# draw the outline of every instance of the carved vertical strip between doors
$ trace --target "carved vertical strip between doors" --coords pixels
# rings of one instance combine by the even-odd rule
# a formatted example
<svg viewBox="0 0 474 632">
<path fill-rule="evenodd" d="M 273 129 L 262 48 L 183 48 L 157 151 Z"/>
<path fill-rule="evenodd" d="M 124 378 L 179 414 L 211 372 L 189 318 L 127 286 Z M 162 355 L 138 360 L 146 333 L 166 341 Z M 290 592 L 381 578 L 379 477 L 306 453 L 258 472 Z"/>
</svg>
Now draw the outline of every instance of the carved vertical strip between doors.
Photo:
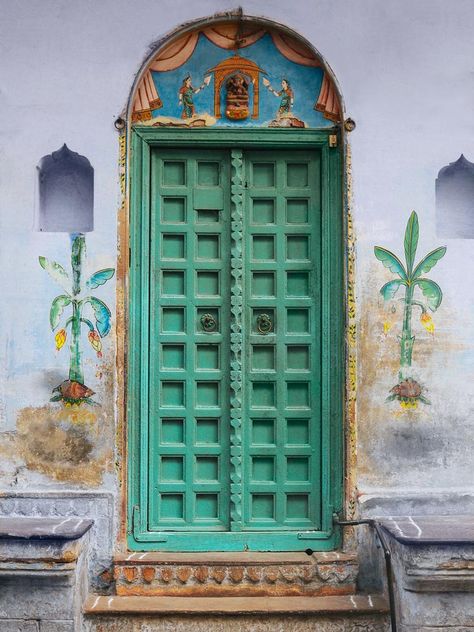
<svg viewBox="0 0 474 632">
<path fill-rule="evenodd" d="M 231 153 L 231 295 L 231 371 L 230 375 L 231 383 L 231 432 L 230 449 L 231 471 L 230 494 L 231 508 L 231 531 L 238 531 L 242 530 L 242 344 L 243 336 L 242 331 L 243 293 L 242 284 L 243 274 L 242 251 L 243 225 L 243 197 L 244 193 L 243 170 L 243 160 L 242 149 L 233 149 Z"/>
</svg>

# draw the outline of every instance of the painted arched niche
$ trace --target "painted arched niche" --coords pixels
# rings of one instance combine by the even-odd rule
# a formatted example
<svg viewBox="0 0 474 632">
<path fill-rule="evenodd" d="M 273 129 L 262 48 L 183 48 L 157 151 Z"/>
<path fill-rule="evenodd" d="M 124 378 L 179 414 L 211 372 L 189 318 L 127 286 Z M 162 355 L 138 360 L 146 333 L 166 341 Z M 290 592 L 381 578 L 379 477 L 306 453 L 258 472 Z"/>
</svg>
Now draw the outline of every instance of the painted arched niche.
<svg viewBox="0 0 474 632">
<path fill-rule="evenodd" d="M 333 80 L 323 60 L 307 43 L 294 33 L 265 21 L 257 21 L 247 18 L 235 18 L 227 21 L 206 22 L 169 37 L 152 55 L 140 73 L 131 102 L 131 122 L 135 125 L 178 127 L 198 127 L 221 126 L 320 128 L 329 127 L 341 121 L 342 115 L 341 101 Z"/>
</svg>

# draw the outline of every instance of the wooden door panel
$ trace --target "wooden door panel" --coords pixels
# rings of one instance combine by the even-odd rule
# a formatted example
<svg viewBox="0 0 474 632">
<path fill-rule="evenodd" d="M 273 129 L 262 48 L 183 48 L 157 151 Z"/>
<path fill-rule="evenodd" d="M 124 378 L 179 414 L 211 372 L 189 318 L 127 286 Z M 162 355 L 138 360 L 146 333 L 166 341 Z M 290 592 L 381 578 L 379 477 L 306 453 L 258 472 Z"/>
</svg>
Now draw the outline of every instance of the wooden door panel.
<svg viewBox="0 0 474 632">
<path fill-rule="evenodd" d="M 319 272 L 320 266 L 320 157 L 318 152 L 250 152 L 246 154 L 246 195 L 244 304 L 246 312 L 244 339 L 244 394 L 245 408 L 244 421 L 245 499 L 244 528 L 256 530 L 277 530 L 316 529 L 320 527 L 321 496 L 320 481 L 321 462 L 320 457 L 321 423 L 320 402 L 321 363 L 319 337 L 321 316 Z"/>
<path fill-rule="evenodd" d="M 135 550 L 202 551 L 332 549 L 338 538 L 332 527 L 332 514 L 340 505 L 340 452 L 342 408 L 342 230 L 338 192 L 339 154 L 328 147 L 326 135 L 306 130 L 305 134 L 268 131 L 264 138 L 288 138 L 289 148 L 259 149 L 270 145 L 249 135 L 249 150 L 243 142 L 233 148 L 206 130 L 195 137 L 213 141 L 191 149 L 171 142 L 171 132 L 144 130 L 132 153 L 132 176 L 139 185 L 132 198 L 132 220 L 140 230 L 132 239 L 131 287 L 132 291 L 129 400 L 131 493 L 129 545 Z M 167 148 L 157 140 L 169 136 Z"/>
<path fill-rule="evenodd" d="M 228 379 L 227 362 L 229 342 L 229 237 L 228 214 L 229 163 L 226 152 L 187 151 L 184 158 L 183 153 L 167 150 L 153 152 L 151 164 L 152 230 L 151 234 L 150 399 L 149 530 L 224 530 L 228 528 L 228 469 Z"/>
</svg>

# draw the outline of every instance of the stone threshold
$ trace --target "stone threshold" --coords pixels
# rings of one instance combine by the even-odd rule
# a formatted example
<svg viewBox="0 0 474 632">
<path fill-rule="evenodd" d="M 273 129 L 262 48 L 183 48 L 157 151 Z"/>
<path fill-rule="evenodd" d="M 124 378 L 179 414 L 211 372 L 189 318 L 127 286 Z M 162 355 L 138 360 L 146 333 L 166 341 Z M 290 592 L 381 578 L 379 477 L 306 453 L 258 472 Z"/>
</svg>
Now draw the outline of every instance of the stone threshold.
<svg viewBox="0 0 474 632">
<path fill-rule="evenodd" d="M 353 553 L 342 552 L 338 551 L 304 553 L 306 552 L 249 552 L 195 552 L 191 553 L 175 552 L 138 552 L 118 554 L 114 556 L 114 563 L 121 566 L 132 565 L 150 565 L 154 564 L 165 565 L 181 565 L 185 564 L 198 565 L 233 565 L 238 566 L 249 565 L 253 566 L 273 564 L 305 564 L 324 563 L 342 563 L 346 562 L 353 563 L 357 562 L 357 555 Z"/>
<path fill-rule="evenodd" d="M 388 602 L 385 596 L 379 594 L 369 595 L 354 594 L 354 595 L 316 597 L 169 597 L 143 596 L 105 596 L 89 595 L 83 608 L 86 615 L 168 615 L 172 614 L 187 615 L 228 615 L 277 614 L 314 615 L 321 614 L 340 615 L 385 614 L 389 611 Z"/>
</svg>

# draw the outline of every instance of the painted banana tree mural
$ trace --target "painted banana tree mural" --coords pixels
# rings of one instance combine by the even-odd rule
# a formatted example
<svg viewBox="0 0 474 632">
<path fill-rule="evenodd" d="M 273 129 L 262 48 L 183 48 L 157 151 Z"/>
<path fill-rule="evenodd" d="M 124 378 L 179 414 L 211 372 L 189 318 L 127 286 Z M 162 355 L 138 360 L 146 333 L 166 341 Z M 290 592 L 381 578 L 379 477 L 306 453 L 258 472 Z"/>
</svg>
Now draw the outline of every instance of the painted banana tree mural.
<svg viewBox="0 0 474 632">
<path fill-rule="evenodd" d="M 69 377 L 54 389 L 51 401 L 62 401 L 67 405 L 86 403 L 95 404 L 92 398 L 94 392 L 84 384 L 81 344 L 81 335 L 83 326 L 88 332 L 88 339 L 98 357 L 102 356 L 102 339 L 109 334 L 111 327 L 111 312 L 107 305 L 100 299 L 92 295 L 91 291 L 104 284 L 113 277 L 115 271 L 112 267 L 95 272 L 84 284 L 82 278 L 83 265 L 85 256 L 85 238 L 82 233 L 72 237 L 71 257 L 72 279 L 61 265 L 44 257 L 39 256 L 39 263 L 62 288 L 64 292 L 53 299 L 50 310 L 50 326 L 55 335 L 56 350 L 60 350 L 64 345 L 68 336 L 67 330 L 70 329 L 70 358 Z M 58 330 L 65 309 L 71 307 L 72 313 L 64 322 L 62 328 Z M 93 320 L 85 317 L 88 309 Z"/>
<path fill-rule="evenodd" d="M 398 384 L 392 388 L 387 401 L 399 400 L 402 408 L 416 408 L 419 402 L 430 404 L 423 394 L 421 385 L 409 375 L 409 369 L 412 365 L 413 350 L 415 339 L 412 329 L 413 309 L 419 310 L 420 320 L 421 325 L 430 333 L 434 333 L 434 322 L 430 312 L 435 312 L 441 304 L 443 295 L 440 286 L 434 281 L 423 276 L 429 272 L 446 253 L 446 246 L 439 247 L 430 252 L 415 265 L 415 260 L 419 236 L 419 223 L 417 214 L 413 210 L 407 223 L 404 240 L 405 265 L 394 253 L 380 246 L 374 248 L 375 257 L 387 268 L 399 277 L 384 284 L 380 291 L 385 301 L 393 300 L 400 289 L 404 288 L 404 297 L 400 299 L 403 303 L 403 319 L 401 336 L 399 336 L 400 346 L 400 368 Z"/>
</svg>

